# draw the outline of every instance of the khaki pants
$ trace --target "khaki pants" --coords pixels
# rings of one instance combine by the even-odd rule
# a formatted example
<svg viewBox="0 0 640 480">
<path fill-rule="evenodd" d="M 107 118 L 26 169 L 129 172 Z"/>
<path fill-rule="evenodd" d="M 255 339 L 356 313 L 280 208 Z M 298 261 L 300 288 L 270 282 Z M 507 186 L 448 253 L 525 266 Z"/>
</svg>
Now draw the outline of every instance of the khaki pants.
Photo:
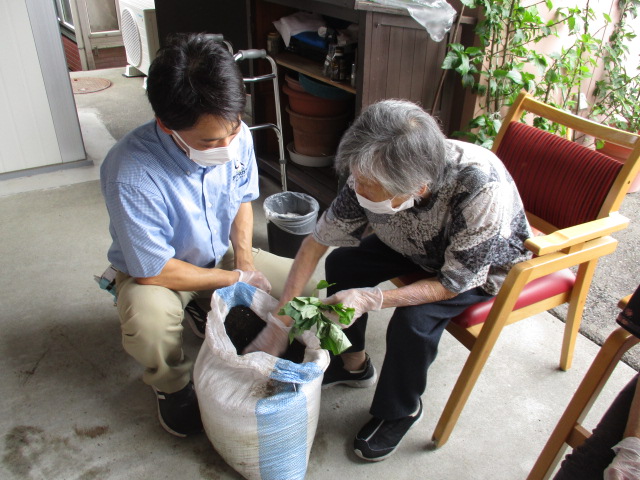
<svg viewBox="0 0 640 480">
<path fill-rule="evenodd" d="M 133 278 L 119 271 L 116 278 L 117 298 L 117 306 L 121 324 L 123 348 L 144 367 L 143 381 L 166 393 L 173 393 L 185 387 L 191 378 L 192 361 L 184 355 L 182 347 L 184 308 L 191 300 L 198 299 L 208 311 L 212 292 L 176 291 L 164 287 L 137 284 Z M 253 249 L 255 268 L 266 275 L 272 286 L 271 296 L 280 297 L 293 260 L 277 256 L 259 249 Z M 218 267 L 227 270 L 233 270 L 233 252 L 230 248 Z M 307 296 L 312 295 L 318 280 L 311 278 L 304 290 L 303 295 Z"/>
</svg>

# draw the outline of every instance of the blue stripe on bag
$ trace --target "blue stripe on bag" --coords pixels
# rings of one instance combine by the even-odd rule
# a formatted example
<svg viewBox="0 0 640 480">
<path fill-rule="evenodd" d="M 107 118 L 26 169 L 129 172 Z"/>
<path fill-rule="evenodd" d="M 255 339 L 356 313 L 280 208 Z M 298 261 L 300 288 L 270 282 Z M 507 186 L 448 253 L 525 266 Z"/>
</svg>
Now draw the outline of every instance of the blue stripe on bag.
<svg viewBox="0 0 640 480">
<path fill-rule="evenodd" d="M 250 307 L 252 303 L 254 294 L 257 287 L 244 283 L 239 282 L 227 287 L 215 291 L 221 299 L 230 307 L 240 305 Z"/>
<path fill-rule="evenodd" d="M 309 383 L 324 373 L 323 369 L 319 367 L 316 363 L 310 362 L 298 364 L 288 361 L 278 360 L 274 366 L 274 368 L 269 377 L 280 382 L 303 384 Z"/>
<path fill-rule="evenodd" d="M 300 480 L 304 479 L 306 471 L 307 433 L 308 423 L 307 415 L 306 396 L 303 392 L 294 392 L 295 385 L 279 384 L 286 390 L 280 392 L 273 396 L 258 400 L 256 410 L 259 450 L 259 459 L 260 472 L 262 480 Z"/>
</svg>

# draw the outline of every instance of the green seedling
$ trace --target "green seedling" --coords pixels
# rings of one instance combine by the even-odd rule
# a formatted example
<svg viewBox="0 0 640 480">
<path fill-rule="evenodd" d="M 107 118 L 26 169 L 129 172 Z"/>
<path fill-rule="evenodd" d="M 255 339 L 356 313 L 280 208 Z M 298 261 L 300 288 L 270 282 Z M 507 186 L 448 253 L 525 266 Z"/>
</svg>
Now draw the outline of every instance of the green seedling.
<svg viewBox="0 0 640 480">
<path fill-rule="evenodd" d="M 325 304 L 316 297 L 295 297 L 290 301 L 279 311 L 279 315 L 289 315 L 294 321 L 289 334 L 290 342 L 304 331 L 316 327 L 316 335 L 320 340 L 322 348 L 328 350 L 337 356 L 352 345 L 340 327 L 331 321 L 323 312 L 332 312 L 336 314 L 339 322 L 345 325 L 350 325 L 356 309 L 345 307 L 342 303 L 331 305 Z M 316 289 L 323 289 L 335 284 L 328 284 L 324 279 L 317 284 Z"/>
</svg>

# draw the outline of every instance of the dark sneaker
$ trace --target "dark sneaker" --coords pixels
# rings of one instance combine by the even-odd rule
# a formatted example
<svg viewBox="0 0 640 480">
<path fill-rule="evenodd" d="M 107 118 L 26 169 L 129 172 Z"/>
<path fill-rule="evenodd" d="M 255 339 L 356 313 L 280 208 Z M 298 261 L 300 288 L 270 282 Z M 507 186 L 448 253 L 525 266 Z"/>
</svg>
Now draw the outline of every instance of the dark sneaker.
<svg viewBox="0 0 640 480">
<path fill-rule="evenodd" d="M 418 411 L 413 415 L 396 420 L 383 420 L 373 417 L 360 431 L 356 436 L 354 440 L 354 451 L 357 456 L 368 461 L 381 461 L 393 454 L 407 432 L 422 418 L 423 412 L 422 400 L 420 403 Z"/>
<path fill-rule="evenodd" d="M 159 391 L 153 388 L 157 398 L 158 406 L 158 414 L 159 420 L 163 428 L 168 432 L 179 437 L 185 437 L 189 435 L 202 432 L 203 428 L 196 394 L 193 383 L 189 381 L 189 384 L 181 390 L 170 394 Z"/>
<path fill-rule="evenodd" d="M 192 329 L 195 334 L 196 335 L 201 338 L 205 338 L 205 334 L 207 318 L 207 312 L 201 308 L 199 304 L 194 300 L 189 303 L 185 308 L 185 318 L 188 322 Z"/>
<path fill-rule="evenodd" d="M 377 379 L 377 374 L 375 369 L 368 354 L 366 354 L 365 366 L 362 370 L 354 372 L 344 369 L 342 359 L 338 356 L 333 356 L 329 365 L 323 376 L 322 388 L 327 388 L 336 385 L 341 384 L 356 388 L 366 388 L 374 385 Z"/>
</svg>

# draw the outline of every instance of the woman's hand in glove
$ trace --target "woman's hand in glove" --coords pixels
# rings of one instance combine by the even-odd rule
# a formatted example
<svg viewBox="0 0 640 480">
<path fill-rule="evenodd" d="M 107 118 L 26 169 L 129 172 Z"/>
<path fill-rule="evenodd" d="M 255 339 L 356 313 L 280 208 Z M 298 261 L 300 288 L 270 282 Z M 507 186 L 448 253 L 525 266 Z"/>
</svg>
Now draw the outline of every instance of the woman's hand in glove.
<svg viewBox="0 0 640 480">
<path fill-rule="evenodd" d="M 355 320 L 364 314 L 370 311 L 380 310 L 383 302 L 383 291 L 378 287 L 372 287 L 370 288 L 357 288 L 340 291 L 329 297 L 324 302 L 327 304 L 333 304 L 342 303 L 345 307 L 354 308 L 355 312 L 353 318 Z M 342 328 L 347 328 L 349 325 L 342 324 L 331 319 Z"/>
<path fill-rule="evenodd" d="M 611 464 L 604 470 L 604 480 L 627 480 L 638 479 L 640 474 L 640 463 L 638 460 L 640 457 L 640 439 L 634 436 L 630 436 L 622 439 L 619 443 L 612 448 L 616 455 Z"/>
<path fill-rule="evenodd" d="M 239 277 L 238 282 L 243 282 L 254 286 L 270 294 L 271 289 L 271 285 L 269 281 L 264 274 L 258 271 L 245 271 L 237 269 L 233 271 L 239 272 Z"/>
<path fill-rule="evenodd" d="M 291 328 L 286 326 L 279 318 L 269 312 L 267 324 L 253 341 L 243 350 L 242 354 L 260 351 L 279 357 L 286 351 L 289 344 L 289 332 Z"/>
</svg>

